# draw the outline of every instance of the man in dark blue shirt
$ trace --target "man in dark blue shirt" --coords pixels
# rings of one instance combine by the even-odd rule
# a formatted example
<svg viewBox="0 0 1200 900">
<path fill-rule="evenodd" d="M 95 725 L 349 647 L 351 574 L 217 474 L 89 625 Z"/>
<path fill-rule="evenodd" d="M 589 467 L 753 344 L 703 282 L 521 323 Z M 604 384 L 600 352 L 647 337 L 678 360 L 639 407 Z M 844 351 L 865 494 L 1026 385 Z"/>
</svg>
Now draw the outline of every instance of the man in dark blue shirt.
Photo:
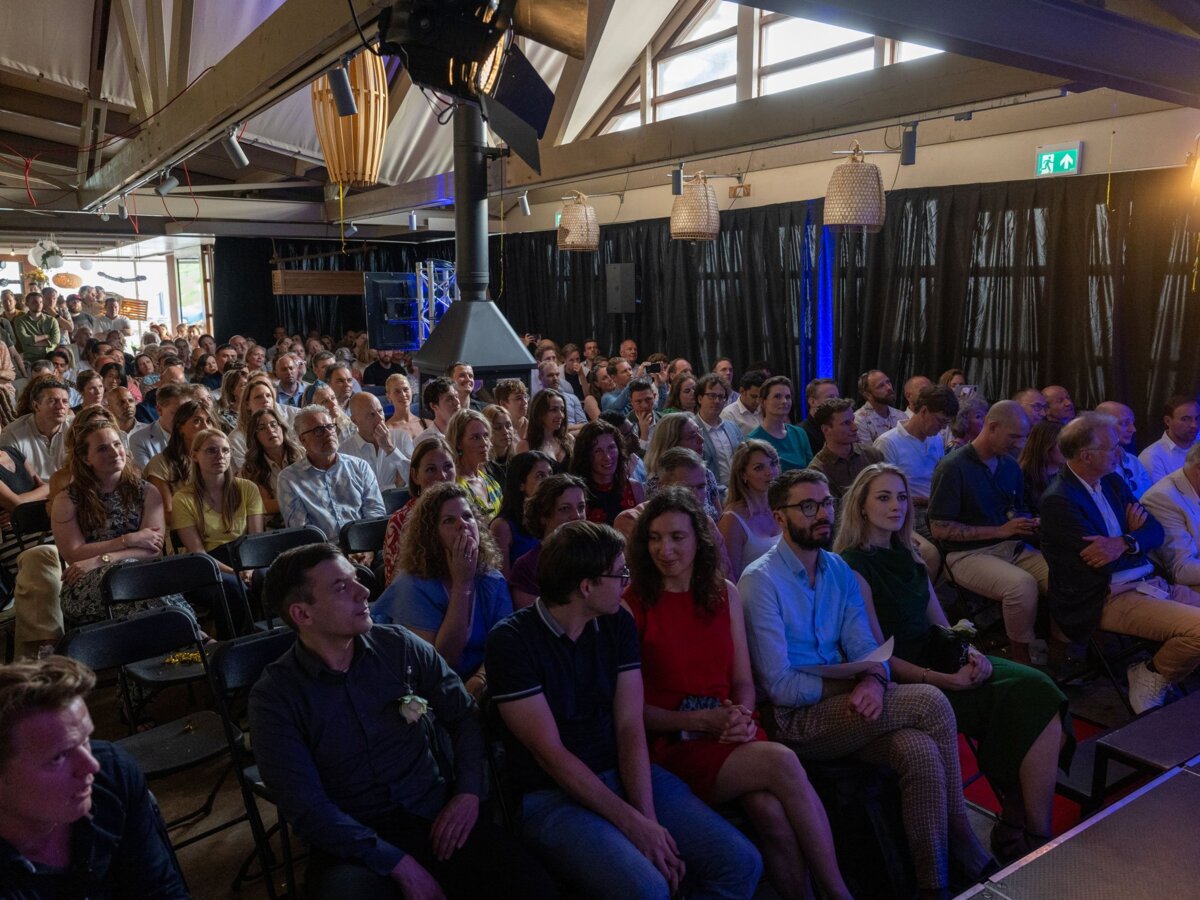
<svg viewBox="0 0 1200 900">
<path fill-rule="evenodd" d="M 1025 508 L 1023 475 L 1015 460 L 1031 429 L 1028 417 L 1017 401 L 1003 400 L 990 407 L 980 434 L 970 443 L 945 457 L 933 474 L 927 517 L 934 540 L 940 541 L 947 567 L 959 585 L 1001 603 L 1013 661 L 1031 664 L 1030 645 L 1034 640 L 1039 597 L 1048 591 L 1048 570 L 1043 555 L 1025 541 L 1038 533 L 1039 522 Z"/>
<path fill-rule="evenodd" d="M 62 657 L 0 666 L 0 896 L 28 900 L 74 900 L 120 900 L 131 897 L 167 900 L 191 897 L 172 853 L 163 823 L 136 763 L 119 746 L 89 739 L 94 728 L 83 696 L 95 685 L 95 675 L 83 665 Z"/>
<path fill-rule="evenodd" d="M 268 572 L 263 591 L 298 635 L 294 647 L 269 666 L 251 693 L 249 713 L 255 752 L 263 779 L 275 795 L 283 816 L 313 848 L 307 880 L 317 898 L 458 897 L 538 898 L 556 895 L 548 876 L 515 840 L 478 815 L 484 780 L 482 727 L 477 708 L 456 675 L 430 645 L 399 626 L 372 625 L 367 604 L 368 591 L 356 581 L 354 568 L 333 544 L 299 547 L 280 556 Z M 443 754 L 438 729 L 448 733 L 453 755 Z"/>
<path fill-rule="evenodd" d="M 542 545 L 538 568 L 540 600 L 497 624 L 487 640 L 486 661 L 492 696 L 509 731 L 510 763 L 516 788 L 522 792 L 523 834 L 562 877 L 580 885 L 589 896 L 664 900 L 683 889 L 690 896 L 732 898 L 753 896 L 761 873 L 761 857 L 748 840 L 690 792 L 682 781 L 649 762 L 643 719 L 643 690 L 636 628 L 631 615 L 619 605 L 628 577 L 621 536 L 612 527 L 575 521 L 558 528 Z"/>
</svg>

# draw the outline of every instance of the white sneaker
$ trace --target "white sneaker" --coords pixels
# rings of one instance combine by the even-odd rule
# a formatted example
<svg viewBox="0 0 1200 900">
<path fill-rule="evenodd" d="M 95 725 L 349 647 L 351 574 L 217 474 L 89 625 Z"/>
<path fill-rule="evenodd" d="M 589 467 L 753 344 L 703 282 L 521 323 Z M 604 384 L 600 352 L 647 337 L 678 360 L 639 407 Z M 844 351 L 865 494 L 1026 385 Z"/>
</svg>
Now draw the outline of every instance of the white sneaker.
<svg viewBox="0 0 1200 900">
<path fill-rule="evenodd" d="M 1173 686 L 1160 674 L 1149 670 L 1146 661 L 1128 667 L 1127 674 L 1129 689 L 1129 702 L 1136 714 L 1140 714 L 1150 709 L 1161 707 L 1166 703 Z"/>
</svg>

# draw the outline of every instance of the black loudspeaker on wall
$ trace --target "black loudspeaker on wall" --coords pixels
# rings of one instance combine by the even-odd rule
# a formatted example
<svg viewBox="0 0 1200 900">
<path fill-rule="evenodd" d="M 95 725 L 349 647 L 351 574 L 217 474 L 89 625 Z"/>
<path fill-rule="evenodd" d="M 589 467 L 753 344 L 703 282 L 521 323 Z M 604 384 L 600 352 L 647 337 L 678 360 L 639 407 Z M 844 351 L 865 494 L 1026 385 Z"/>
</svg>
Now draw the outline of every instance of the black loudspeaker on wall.
<svg viewBox="0 0 1200 900">
<path fill-rule="evenodd" d="M 608 314 L 633 314 L 636 309 L 635 263 L 608 263 L 606 267 L 607 309 Z"/>
</svg>

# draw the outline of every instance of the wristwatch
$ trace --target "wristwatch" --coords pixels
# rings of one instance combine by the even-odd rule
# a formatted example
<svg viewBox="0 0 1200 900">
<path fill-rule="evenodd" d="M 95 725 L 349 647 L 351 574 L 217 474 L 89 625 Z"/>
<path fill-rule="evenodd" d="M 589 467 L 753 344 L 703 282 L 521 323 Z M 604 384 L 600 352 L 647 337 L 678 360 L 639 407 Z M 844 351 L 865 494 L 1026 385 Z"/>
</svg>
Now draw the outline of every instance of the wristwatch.
<svg viewBox="0 0 1200 900">
<path fill-rule="evenodd" d="M 1132 535 L 1124 534 L 1122 536 L 1127 548 L 1126 553 L 1130 555 L 1136 555 L 1139 551 L 1138 543 Z"/>
</svg>

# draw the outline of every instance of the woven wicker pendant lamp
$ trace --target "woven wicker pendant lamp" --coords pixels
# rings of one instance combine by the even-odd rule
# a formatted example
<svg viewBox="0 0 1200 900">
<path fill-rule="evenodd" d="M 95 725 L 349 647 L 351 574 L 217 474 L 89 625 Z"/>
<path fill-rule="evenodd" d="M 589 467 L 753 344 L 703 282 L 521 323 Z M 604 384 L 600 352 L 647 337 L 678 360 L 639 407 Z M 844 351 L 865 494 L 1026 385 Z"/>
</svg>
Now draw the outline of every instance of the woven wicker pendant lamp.
<svg viewBox="0 0 1200 900">
<path fill-rule="evenodd" d="M 348 71 L 351 88 L 358 110 L 357 114 L 342 117 L 338 114 L 328 76 L 324 75 L 312 82 L 311 93 L 314 119 L 330 182 L 358 187 L 372 186 L 378 182 L 387 125 L 388 99 L 388 85 L 383 60 L 373 53 L 361 52 L 349 62 Z"/>
<path fill-rule="evenodd" d="M 719 231 L 719 216 L 715 192 L 702 171 L 695 175 L 688 177 L 682 188 L 682 193 L 674 198 L 670 219 L 671 236 L 675 240 L 704 241 L 714 241 Z"/>
<path fill-rule="evenodd" d="M 595 209 L 587 203 L 587 195 L 573 190 L 564 201 L 557 236 L 557 246 L 560 251 L 577 252 L 589 252 L 598 250 L 599 240 L 599 230 Z"/>
<path fill-rule="evenodd" d="M 877 233 L 883 228 L 885 214 L 885 193 L 879 167 L 865 161 L 863 151 L 858 142 L 854 141 L 851 147 L 851 156 L 846 162 L 836 167 L 828 184 L 824 209 L 824 224 L 834 230 L 853 230 L 860 229 L 865 233 Z"/>
</svg>

